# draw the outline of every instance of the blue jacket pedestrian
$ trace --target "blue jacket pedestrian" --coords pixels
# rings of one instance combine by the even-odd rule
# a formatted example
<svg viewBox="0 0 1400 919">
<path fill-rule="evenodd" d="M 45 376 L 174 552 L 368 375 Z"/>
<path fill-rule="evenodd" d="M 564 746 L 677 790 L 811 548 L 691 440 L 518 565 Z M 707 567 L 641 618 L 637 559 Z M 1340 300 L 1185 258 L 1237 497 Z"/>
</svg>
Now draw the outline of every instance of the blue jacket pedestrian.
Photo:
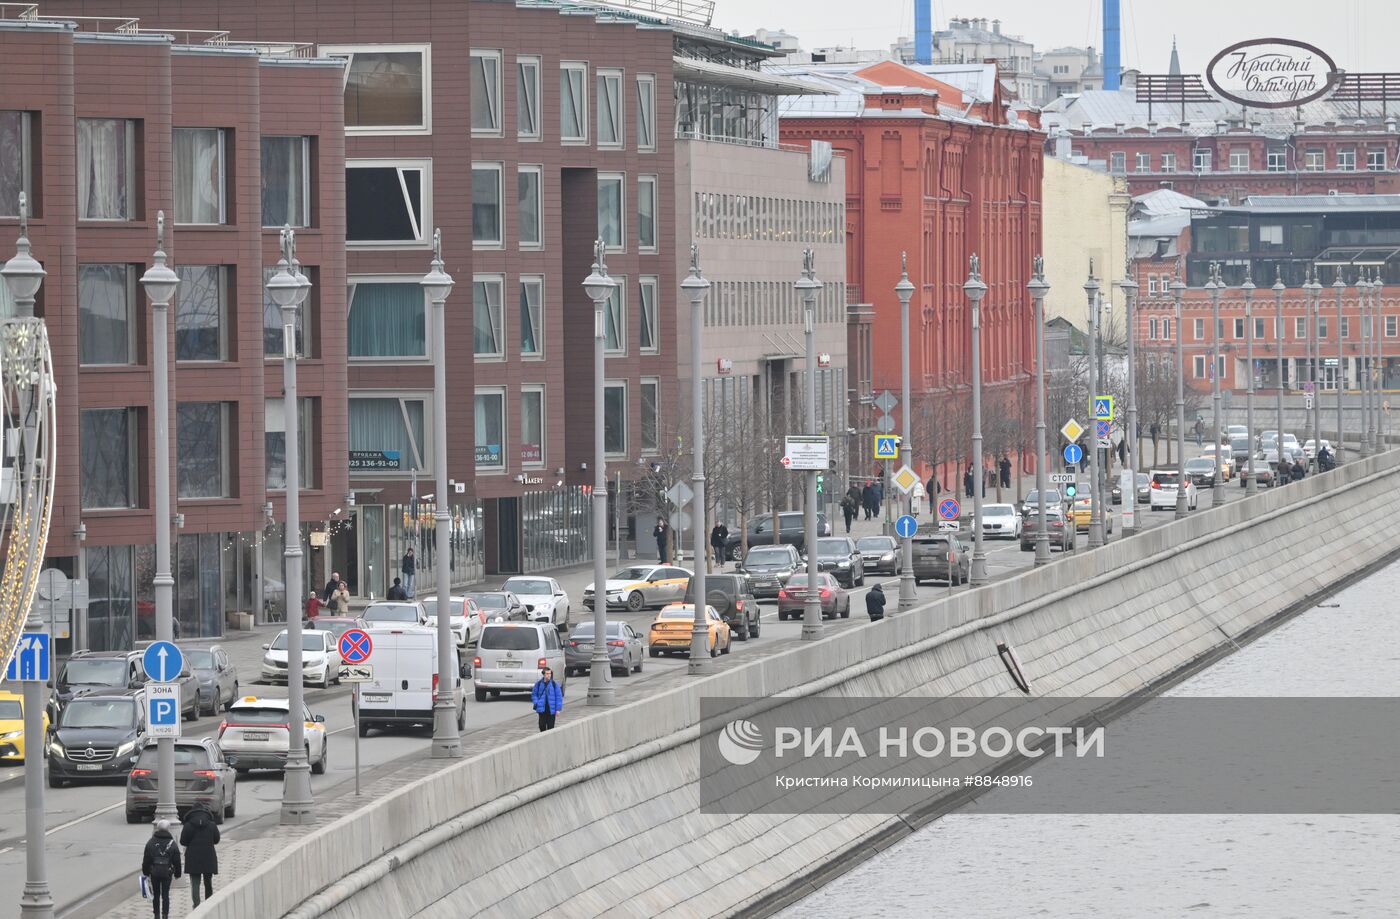
<svg viewBox="0 0 1400 919">
<path fill-rule="evenodd" d="M 533 686 L 531 695 L 534 709 L 538 714 L 540 732 L 554 728 L 556 714 L 563 708 L 563 695 L 561 686 L 554 681 L 552 669 L 543 667 L 541 677 Z"/>
</svg>

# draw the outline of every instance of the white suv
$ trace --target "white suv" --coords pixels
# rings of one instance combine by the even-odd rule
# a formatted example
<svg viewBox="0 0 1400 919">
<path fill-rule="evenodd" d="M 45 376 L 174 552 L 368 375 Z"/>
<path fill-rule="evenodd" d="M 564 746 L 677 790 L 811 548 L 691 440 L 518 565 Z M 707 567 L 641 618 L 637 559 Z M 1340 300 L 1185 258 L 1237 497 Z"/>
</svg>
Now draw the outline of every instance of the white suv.
<svg viewBox="0 0 1400 919">
<path fill-rule="evenodd" d="M 288 754 L 290 733 L 289 728 L 289 699 L 245 696 L 232 703 L 219 727 L 218 742 L 228 762 L 240 773 L 253 769 L 284 769 Z M 312 715 L 303 705 L 304 735 L 307 755 L 313 774 L 324 774 L 327 768 L 328 748 L 324 715 Z"/>
<path fill-rule="evenodd" d="M 478 641 L 476 657 L 473 662 L 473 677 L 476 701 L 486 701 L 488 691 L 494 698 L 502 692 L 529 692 L 545 667 L 551 668 L 562 690 L 566 683 L 565 656 L 557 629 L 549 623 L 506 621 L 497 620 L 485 623 Z"/>
<path fill-rule="evenodd" d="M 1150 496 L 1149 505 L 1151 510 L 1174 510 L 1177 502 L 1179 477 L 1176 469 L 1154 470 L 1150 473 Z M 1197 509 L 1198 495 L 1196 486 L 1187 475 L 1185 483 L 1187 510 Z"/>
</svg>

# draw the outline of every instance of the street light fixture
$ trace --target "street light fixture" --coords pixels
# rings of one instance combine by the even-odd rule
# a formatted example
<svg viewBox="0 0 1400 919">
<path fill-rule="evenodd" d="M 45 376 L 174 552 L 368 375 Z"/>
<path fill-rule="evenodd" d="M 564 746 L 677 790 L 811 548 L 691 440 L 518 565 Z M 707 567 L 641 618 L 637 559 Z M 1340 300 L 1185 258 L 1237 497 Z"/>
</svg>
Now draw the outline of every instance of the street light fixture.
<svg viewBox="0 0 1400 919">
<path fill-rule="evenodd" d="M 1336 306 L 1337 359 L 1336 372 L 1336 399 L 1337 421 L 1336 438 L 1339 451 L 1344 439 L 1344 416 L 1345 364 L 1344 349 L 1345 345 L 1342 334 L 1343 314 L 1343 297 L 1346 286 L 1339 267 L 1333 284 Z M 1366 319 L 1365 306 L 1358 297 L 1358 319 L 1359 333 L 1364 352 L 1366 338 Z M 1314 462 L 1317 472 L 1322 472 L 1321 463 L 1318 457 L 1321 450 L 1321 441 L 1314 441 Z M 1358 284 L 1362 279 L 1358 274 Z"/>
<path fill-rule="evenodd" d="M 974 547 L 969 580 L 970 585 L 979 586 L 986 583 L 988 576 L 983 541 L 983 493 L 985 489 L 985 480 L 983 472 L 983 439 L 981 423 L 981 398 L 980 305 L 988 289 L 980 273 L 980 258 L 974 252 L 969 258 L 969 275 L 962 288 L 970 303 L 971 335 L 971 355 L 973 384 L 972 405 L 973 419 L 972 448 L 974 467 L 974 512 L 973 537 Z M 950 584 L 953 579 L 952 567 L 954 560 L 950 549 Z"/>
<path fill-rule="evenodd" d="M 1176 359 L 1176 385 L 1177 485 L 1177 492 L 1174 519 L 1183 519 L 1187 512 L 1185 464 L 1184 358 L 1183 353 L 1183 310 L 1182 295 L 1186 287 L 1180 277 L 1180 262 L 1174 268 L 1173 279 L 1170 286 L 1174 302 L 1174 312 Z"/>
<path fill-rule="evenodd" d="M 1281 265 L 1276 265 L 1276 279 L 1271 288 L 1274 294 L 1275 308 L 1276 388 L 1275 396 L 1276 420 L 1275 435 L 1276 459 L 1282 458 L 1283 434 L 1283 400 L 1284 378 L 1283 372 L 1284 364 L 1283 352 L 1284 330 L 1283 300 L 1285 289 L 1281 275 Z M 1275 485 L 1281 484 L 1275 481 Z"/>
<path fill-rule="evenodd" d="M 1131 509 L 1131 517 L 1124 521 L 1123 536 L 1134 535 L 1141 511 L 1136 507 L 1137 485 L 1137 474 L 1139 466 L 1138 410 L 1136 400 L 1136 353 L 1135 349 L 1136 331 L 1135 306 L 1139 286 L 1133 277 L 1133 267 L 1130 260 L 1120 283 L 1125 299 L 1125 325 L 1127 332 L 1127 376 L 1128 398 L 1126 428 L 1124 436 L 1127 441 L 1127 453 L 1129 470 L 1128 487 L 1122 489 L 1124 506 Z"/>
<path fill-rule="evenodd" d="M 822 636 L 821 607 L 818 586 L 817 519 L 816 470 L 805 471 L 806 481 L 804 509 L 804 541 L 807 558 L 807 575 L 801 636 L 802 640 L 816 640 Z M 794 285 L 803 303 L 805 339 L 806 393 L 806 425 L 808 434 L 815 436 L 817 432 L 815 375 L 817 367 L 814 334 L 816 293 L 824 287 L 816 277 L 814 264 L 815 252 L 809 248 L 804 250 L 804 265 L 801 278 Z"/>
<path fill-rule="evenodd" d="M 1311 366 L 1310 378 L 1312 387 L 1310 412 L 1312 433 L 1315 449 L 1320 443 L 1320 364 L 1321 344 L 1319 339 L 1320 305 L 1323 287 L 1319 280 L 1314 265 L 1312 280 L 1309 288 L 1311 295 L 1309 299 L 1309 355 Z"/>
<path fill-rule="evenodd" d="M 1373 320 L 1371 339 L 1373 348 L 1374 360 L 1371 379 L 1371 411 L 1367 429 L 1375 432 L 1372 441 L 1375 452 L 1383 452 L 1387 449 L 1384 440 L 1382 395 L 1384 391 L 1385 366 L 1382 349 L 1384 339 L 1381 300 L 1384 284 L 1380 277 L 1381 269 L 1377 267 L 1372 270 L 1370 289 L 1371 313 Z"/>
<path fill-rule="evenodd" d="M 1359 456 L 1366 456 L 1370 454 L 1370 444 L 1367 435 L 1370 419 L 1370 348 L 1368 330 L 1368 312 L 1367 308 L 1371 290 L 1367 272 L 1363 268 L 1358 274 L 1355 284 L 1359 317 L 1361 345 L 1361 355 L 1356 361 L 1361 418 L 1358 428 Z M 1343 447 L 1344 437 L 1338 435 L 1338 452 Z"/>
<path fill-rule="evenodd" d="M 713 671 L 708 649 L 707 592 L 706 581 L 708 565 L 704 563 L 706 548 L 706 496 L 704 466 L 704 421 L 701 361 L 703 329 L 703 302 L 712 284 L 703 277 L 699 264 L 698 245 L 691 243 L 691 271 L 679 286 L 689 298 L 691 307 L 691 386 L 692 426 L 692 524 L 695 562 L 692 579 L 694 603 L 688 674 L 702 675 Z"/>
<path fill-rule="evenodd" d="M 1099 299 L 1100 283 L 1094 275 L 1093 262 L 1091 258 L 1088 277 L 1083 287 L 1087 300 L 1088 393 L 1091 406 L 1095 403 L 1098 391 L 1096 346 L 1098 334 L 1100 306 Z M 1103 521 L 1101 516 L 1100 461 L 1097 432 L 1097 419 L 1090 418 L 1094 429 L 1089 432 L 1091 447 L 1086 453 L 1090 456 L 1090 516 L 1088 546 L 1092 549 L 1104 545 Z"/>
<path fill-rule="evenodd" d="M 912 468 L 912 447 L 910 377 L 910 304 L 915 288 L 907 275 L 907 253 L 901 252 L 901 278 L 895 287 L 901 310 L 901 371 L 902 397 L 901 460 L 904 467 Z M 901 571 L 899 583 L 898 610 L 903 611 L 913 608 L 917 601 L 917 593 L 913 570 L 912 538 L 903 538 L 901 549 Z M 913 489 L 907 493 L 905 514 L 913 515 Z M 936 495 L 930 498 L 936 502 Z"/>
<path fill-rule="evenodd" d="M 1212 421 L 1211 440 L 1213 452 L 1214 470 L 1212 489 L 1212 508 L 1224 502 L 1224 488 L 1222 464 L 1223 453 L 1220 435 L 1221 427 L 1220 332 L 1219 304 L 1224 285 L 1220 275 L 1219 262 L 1212 262 L 1210 266 L 1210 276 L 1204 287 L 1210 294 L 1212 306 L 1212 321 L 1210 378 L 1212 382 Z"/>
<path fill-rule="evenodd" d="M 1253 342 L 1253 323 L 1252 306 L 1254 293 L 1256 289 L 1248 262 L 1246 262 L 1245 278 L 1241 288 L 1244 297 L 1247 359 L 1247 416 L 1246 420 L 1247 434 L 1246 438 L 1247 450 L 1245 487 L 1247 495 L 1253 495 L 1257 487 L 1254 466 L 1254 455 L 1253 442 L 1254 434 L 1255 378 Z"/>
<path fill-rule="evenodd" d="M 1047 521 L 1046 492 L 1047 487 L 1046 470 L 1048 459 L 1046 439 L 1045 397 L 1045 360 L 1044 303 L 1050 287 L 1044 276 L 1044 256 L 1038 255 L 1034 257 L 1032 277 L 1027 286 L 1033 299 L 1036 342 L 1036 482 L 1038 501 L 1038 516 L 1035 543 L 1034 565 L 1039 566 L 1048 564 L 1051 560 Z"/>
<path fill-rule="evenodd" d="M 615 703 L 615 691 L 611 683 L 611 668 L 606 636 L 607 479 L 605 453 L 605 386 L 606 304 L 616 289 L 616 281 L 607 275 L 604 242 L 599 238 L 595 241 L 593 270 L 583 281 L 584 291 L 593 302 L 595 311 L 594 346 L 594 438 L 593 545 L 594 593 L 593 599 L 594 639 L 590 668 L 587 701 L 589 705 L 608 706 Z M 620 491 L 615 500 L 621 500 Z M 696 601 L 703 604 L 703 597 Z"/>
</svg>

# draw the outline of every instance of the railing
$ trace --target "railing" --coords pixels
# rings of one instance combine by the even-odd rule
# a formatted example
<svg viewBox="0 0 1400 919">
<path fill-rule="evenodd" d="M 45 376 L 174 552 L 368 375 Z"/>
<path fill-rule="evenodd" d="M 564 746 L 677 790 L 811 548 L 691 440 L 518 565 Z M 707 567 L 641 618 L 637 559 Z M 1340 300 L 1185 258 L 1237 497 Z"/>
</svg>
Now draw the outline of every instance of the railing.
<svg viewBox="0 0 1400 919">
<path fill-rule="evenodd" d="M 709 26 L 712 22 L 714 9 L 714 0 L 597 0 L 601 5 L 616 7 L 636 12 L 648 13 L 656 16 L 676 18 Z"/>
<path fill-rule="evenodd" d="M 39 17 L 37 4 L 0 2 L 0 20 L 29 21 L 37 21 Z"/>
</svg>

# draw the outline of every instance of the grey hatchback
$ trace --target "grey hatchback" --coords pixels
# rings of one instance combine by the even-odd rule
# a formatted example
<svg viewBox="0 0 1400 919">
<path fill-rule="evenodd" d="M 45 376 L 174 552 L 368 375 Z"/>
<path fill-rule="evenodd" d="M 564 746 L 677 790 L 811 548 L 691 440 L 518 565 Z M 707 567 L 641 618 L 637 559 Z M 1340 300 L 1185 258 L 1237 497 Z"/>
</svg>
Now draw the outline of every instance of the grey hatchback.
<svg viewBox="0 0 1400 919">
<path fill-rule="evenodd" d="M 642 671 L 644 654 L 643 640 L 627 622 L 609 620 L 606 624 L 606 631 L 610 668 L 615 673 L 625 675 Z M 591 660 L 594 649 L 594 621 L 586 618 L 575 625 L 564 645 L 566 676 L 591 672 Z"/>
<path fill-rule="evenodd" d="M 970 555 L 956 535 L 948 535 L 920 532 L 913 537 L 913 572 L 916 585 L 926 580 L 936 580 L 956 585 L 966 582 L 970 574 Z M 950 548 L 952 557 L 950 562 Z"/>
<path fill-rule="evenodd" d="M 236 771 L 226 760 L 217 742 L 212 738 L 200 738 L 179 738 L 174 740 L 175 788 L 175 803 L 181 819 L 196 804 L 208 805 L 215 823 L 221 823 L 225 817 L 236 816 Z M 127 823 L 137 823 L 153 818 L 157 802 L 157 744 L 152 740 L 143 749 L 127 780 L 125 809 Z"/>
</svg>

